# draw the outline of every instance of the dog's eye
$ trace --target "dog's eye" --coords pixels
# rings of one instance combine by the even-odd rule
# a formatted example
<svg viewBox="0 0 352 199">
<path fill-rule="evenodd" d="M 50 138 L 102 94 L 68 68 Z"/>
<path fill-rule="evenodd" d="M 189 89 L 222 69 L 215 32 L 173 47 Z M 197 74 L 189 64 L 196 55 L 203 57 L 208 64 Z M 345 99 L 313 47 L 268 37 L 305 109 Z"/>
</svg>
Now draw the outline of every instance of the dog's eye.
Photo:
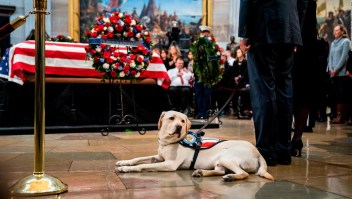
<svg viewBox="0 0 352 199">
<path fill-rule="evenodd" d="M 185 123 L 185 120 L 181 120 L 182 123 Z"/>
<path fill-rule="evenodd" d="M 174 117 L 170 117 L 169 120 L 174 120 L 175 118 Z"/>
</svg>

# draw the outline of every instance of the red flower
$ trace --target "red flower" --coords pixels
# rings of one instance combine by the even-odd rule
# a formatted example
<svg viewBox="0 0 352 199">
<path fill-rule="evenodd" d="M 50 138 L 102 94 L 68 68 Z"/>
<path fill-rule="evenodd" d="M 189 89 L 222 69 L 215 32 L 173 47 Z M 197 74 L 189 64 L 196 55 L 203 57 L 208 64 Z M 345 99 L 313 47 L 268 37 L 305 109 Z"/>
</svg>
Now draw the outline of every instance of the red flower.
<svg viewBox="0 0 352 199">
<path fill-rule="evenodd" d="M 134 36 L 134 33 L 130 31 L 129 33 L 128 31 L 128 37 L 130 37 L 130 38 Z"/>
<path fill-rule="evenodd" d="M 130 66 L 126 65 L 126 67 L 125 65 L 123 69 L 124 73 L 126 73 L 130 70 Z"/>
<path fill-rule="evenodd" d="M 142 57 L 138 57 L 137 62 L 142 63 L 144 61 Z"/>
<path fill-rule="evenodd" d="M 107 35 L 103 34 L 101 36 L 102 39 L 107 39 Z"/>
<path fill-rule="evenodd" d="M 131 24 L 132 20 L 131 17 L 128 17 L 126 16 L 125 20 L 124 20 L 126 24 Z"/>
<path fill-rule="evenodd" d="M 100 46 L 102 49 L 105 49 L 107 45 L 105 43 L 101 43 Z"/>
<path fill-rule="evenodd" d="M 89 52 L 91 48 L 90 48 L 89 44 L 88 46 L 85 46 L 85 51 L 88 52 Z"/>
<path fill-rule="evenodd" d="M 136 75 L 137 71 L 135 70 L 131 70 L 131 75 L 134 76 Z"/>
<path fill-rule="evenodd" d="M 112 54 L 116 57 L 119 57 L 120 56 L 120 52 L 115 52 Z"/>
<path fill-rule="evenodd" d="M 211 37 L 211 42 L 215 42 L 215 38 L 213 37 Z"/>
<path fill-rule="evenodd" d="M 96 50 L 92 49 L 90 51 L 91 56 L 92 54 L 93 56 L 96 52 Z"/>
<path fill-rule="evenodd" d="M 137 59 L 136 58 L 136 56 L 132 54 L 131 56 L 130 54 L 130 59 L 133 60 Z"/>
<path fill-rule="evenodd" d="M 143 52 L 144 55 L 147 55 L 149 51 L 146 49 L 144 49 Z"/>
<path fill-rule="evenodd" d="M 144 46 L 140 45 L 138 45 L 137 48 L 138 51 L 143 51 L 144 50 Z"/>
<path fill-rule="evenodd" d="M 93 32 L 92 34 L 91 32 L 91 37 L 96 38 L 97 36 L 97 32 Z"/>
<path fill-rule="evenodd" d="M 107 35 L 107 37 L 111 39 L 112 38 L 114 37 L 114 33 L 112 32 L 108 32 Z"/>
<path fill-rule="evenodd" d="M 109 19 L 112 24 L 116 24 L 118 20 L 117 19 L 115 16 L 111 16 Z"/>
<path fill-rule="evenodd" d="M 117 31 L 118 32 L 122 32 L 123 28 L 123 26 L 121 26 L 120 24 L 115 27 L 115 28 Z"/>
<path fill-rule="evenodd" d="M 117 63 L 113 66 L 116 68 L 117 68 L 121 65 L 118 63 Z"/>
<path fill-rule="evenodd" d="M 107 63 L 111 64 L 115 61 L 113 59 L 109 58 L 107 58 Z"/>
<path fill-rule="evenodd" d="M 99 63 L 100 61 L 99 57 L 94 57 L 94 63 Z"/>
<path fill-rule="evenodd" d="M 149 44 L 151 41 L 150 37 L 146 37 L 145 40 L 145 42 Z"/>
<path fill-rule="evenodd" d="M 139 32 L 143 30 L 143 27 L 140 25 L 136 25 L 136 28 Z"/>
<path fill-rule="evenodd" d="M 109 27 L 110 26 L 110 22 L 106 22 L 105 25 L 107 27 Z"/>
<path fill-rule="evenodd" d="M 110 54 L 111 56 L 110 51 L 105 51 L 104 50 L 103 57 L 107 59 L 108 58 L 110 58 Z"/>
<path fill-rule="evenodd" d="M 86 30 L 86 34 L 89 38 L 91 36 L 91 32 L 88 30 Z"/>
<path fill-rule="evenodd" d="M 118 77 L 117 76 L 117 74 L 115 70 L 112 70 L 110 73 L 110 75 L 114 78 Z"/>
<path fill-rule="evenodd" d="M 104 31 L 104 25 L 101 24 L 97 27 L 99 31 Z"/>
<path fill-rule="evenodd" d="M 216 45 L 215 43 L 215 50 L 219 50 L 220 48 L 217 43 Z"/>
<path fill-rule="evenodd" d="M 127 62 L 127 58 L 124 56 L 120 58 L 121 62 L 126 63 Z"/>
</svg>

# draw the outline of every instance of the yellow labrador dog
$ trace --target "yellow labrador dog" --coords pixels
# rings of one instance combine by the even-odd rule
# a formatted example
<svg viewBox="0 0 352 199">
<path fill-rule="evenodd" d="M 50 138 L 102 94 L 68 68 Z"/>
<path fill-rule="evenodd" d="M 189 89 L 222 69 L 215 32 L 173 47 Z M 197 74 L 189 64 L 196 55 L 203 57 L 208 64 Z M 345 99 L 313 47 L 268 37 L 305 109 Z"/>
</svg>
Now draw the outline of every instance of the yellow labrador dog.
<svg viewBox="0 0 352 199">
<path fill-rule="evenodd" d="M 185 138 L 190 128 L 191 124 L 186 115 L 175 111 L 168 111 L 161 114 L 158 124 L 159 132 L 159 147 L 157 155 L 137 158 L 129 160 L 124 160 L 116 162 L 116 171 L 123 172 L 160 171 L 175 171 L 179 169 L 189 169 L 193 160 L 194 149 L 183 146 L 179 142 Z M 264 159 L 256 148 L 250 142 L 237 140 L 224 141 L 216 145 L 209 149 L 204 150 L 200 150 L 194 165 L 195 170 L 192 175 L 193 177 L 210 176 L 223 175 L 223 181 L 230 181 L 247 178 L 250 175 L 247 173 L 255 173 L 260 176 L 274 181 L 274 177 L 267 172 L 267 165 Z"/>
</svg>

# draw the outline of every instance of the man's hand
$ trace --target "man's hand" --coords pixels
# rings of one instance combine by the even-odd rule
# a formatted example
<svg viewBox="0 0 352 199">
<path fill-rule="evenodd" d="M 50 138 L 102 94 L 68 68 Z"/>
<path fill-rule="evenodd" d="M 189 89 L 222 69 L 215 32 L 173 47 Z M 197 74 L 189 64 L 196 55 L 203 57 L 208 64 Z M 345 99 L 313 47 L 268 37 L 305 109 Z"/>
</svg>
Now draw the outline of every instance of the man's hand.
<svg viewBox="0 0 352 199">
<path fill-rule="evenodd" d="M 247 40 L 245 39 L 241 39 L 240 42 L 240 48 L 243 52 L 247 52 L 249 50 L 250 46 L 251 45 L 247 45 Z"/>
</svg>

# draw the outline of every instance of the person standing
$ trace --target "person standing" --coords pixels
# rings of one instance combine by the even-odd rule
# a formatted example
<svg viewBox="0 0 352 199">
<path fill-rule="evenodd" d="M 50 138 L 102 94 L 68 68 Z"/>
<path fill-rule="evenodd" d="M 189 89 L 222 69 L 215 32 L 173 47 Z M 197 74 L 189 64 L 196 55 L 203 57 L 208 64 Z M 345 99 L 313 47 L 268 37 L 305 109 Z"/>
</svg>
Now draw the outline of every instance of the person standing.
<svg viewBox="0 0 352 199">
<path fill-rule="evenodd" d="M 273 166 L 277 164 L 291 164 L 291 135 L 292 113 L 292 85 L 291 72 L 293 57 L 294 47 L 302 45 L 301 28 L 307 3 L 307 0 L 268 0 L 264 1 L 252 0 L 241 0 L 240 5 L 239 30 L 239 37 L 241 37 L 240 46 L 242 50 L 247 51 L 247 63 L 249 76 L 251 101 L 252 106 L 256 140 L 256 147 L 263 156 L 269 166 Z"/>
<path fill-rule="evenodd" d="M 346 90 L 346 85 L 348 81 L 348 77 L 346 74 L 346 65 L 348 58 L 348 53 L 350 50 L 350 41 L 348 37 L 347 30 L 343 25 L 339 24 L 334 27 L 334 32 L 333 32 L 335 39 L 331 44 L 329 53 L 327 70 L 332 80 L 335 93 L 334 100 L 336 104 L 336 117 L 330 122 L 333 124 L 340 124 L 344 122 L 344 115 L 346 100 L 346 92 L 351 92 Z"/>
<path fill-rule="evenodd" d="M 312 128 L 314 126 L 315 118 L 315 114 L 317 114 L 319 97 L 319 79 L 318 48 L 317 31 L 316 24 L 317 26 L 316 11 L 317 5 L 316 0 L 308 0 L 308 3 L 303 23 L 302 32 L 302 36 L 303 46 L 297 47 L 294 57 L 292 73 L 293 91 L 293 102 L 294 124 L 294 134 L 292 138 L 291 156 L 300 157 L 302 148 L 303 148 L 302 135 L 306 127 L 307 121 L 309 118 L 309 123 L 308 127 Z"/>
</svg>

